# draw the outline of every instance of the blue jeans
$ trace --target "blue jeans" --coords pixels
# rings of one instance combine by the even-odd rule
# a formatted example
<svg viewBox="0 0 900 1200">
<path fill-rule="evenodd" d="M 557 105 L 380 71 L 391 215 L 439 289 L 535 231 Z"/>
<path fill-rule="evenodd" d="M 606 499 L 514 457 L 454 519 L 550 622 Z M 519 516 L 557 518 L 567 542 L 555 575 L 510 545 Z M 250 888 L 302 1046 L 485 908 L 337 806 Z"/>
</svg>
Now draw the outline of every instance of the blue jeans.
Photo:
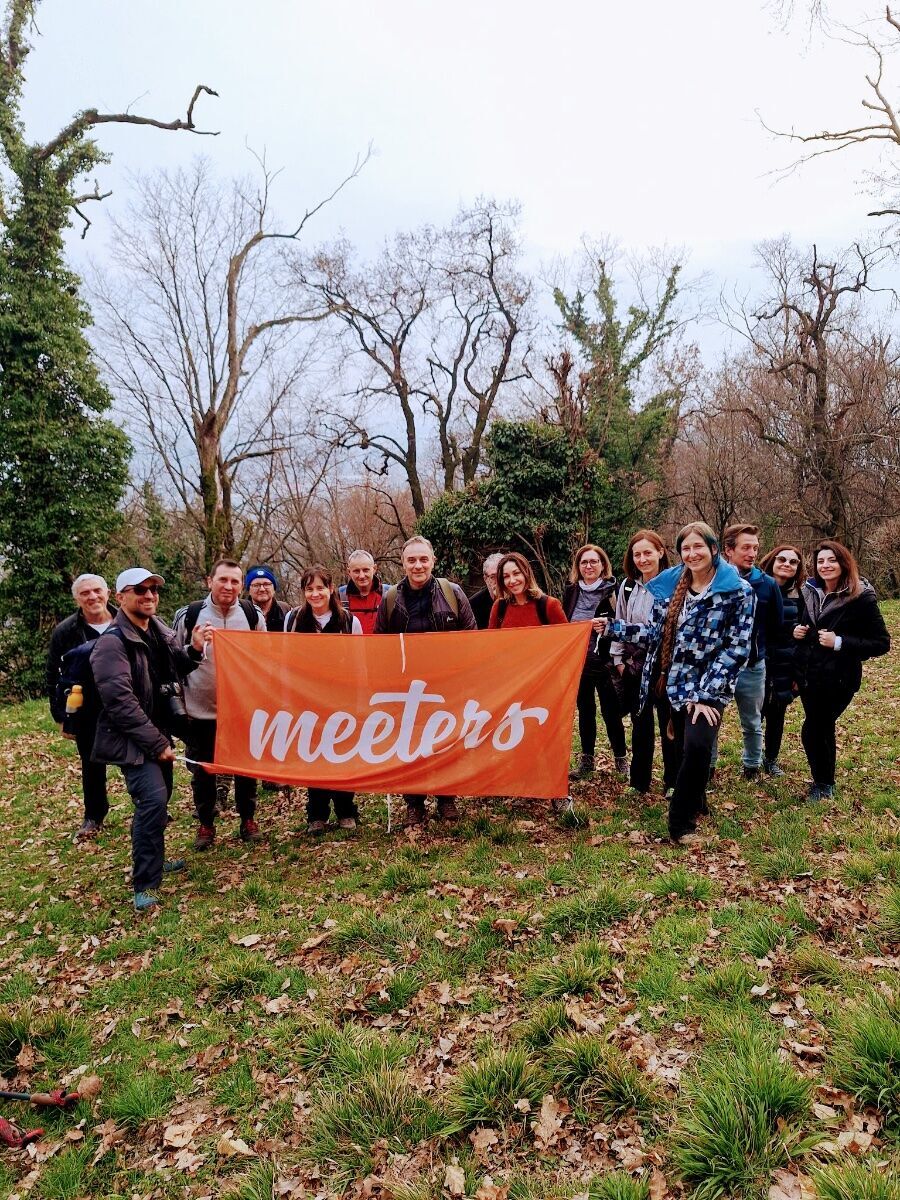
<svg viewBox="0 0 900 1200">
<path fill-rule="evenodd" d="M 169 762 L 146 761 L 139 766 L 122 766 L 122 770 L 128 791 L 136 808 L 132 826 L 133 888 L 135 892 L 158 889 L 162 879 L 165 854 L 164 845 L 164 834 L 167 821 L 167 808 L 173 786 L 173 764 Z"/>
<path fill-rule="evenodd" d="M 744 746 L 742 756 L 743 767 L 761 767 L 763 763 L 763 743 L 762 710 L 764 705 L 766 673 L 765 660 L 761 659 L 751 667 L 745 667 L 739 672 L 734 697 L 742 731 Z M 712 751 L 711 765 L 716 766 L 718 754 L 718 729 Z"/>
</svg>

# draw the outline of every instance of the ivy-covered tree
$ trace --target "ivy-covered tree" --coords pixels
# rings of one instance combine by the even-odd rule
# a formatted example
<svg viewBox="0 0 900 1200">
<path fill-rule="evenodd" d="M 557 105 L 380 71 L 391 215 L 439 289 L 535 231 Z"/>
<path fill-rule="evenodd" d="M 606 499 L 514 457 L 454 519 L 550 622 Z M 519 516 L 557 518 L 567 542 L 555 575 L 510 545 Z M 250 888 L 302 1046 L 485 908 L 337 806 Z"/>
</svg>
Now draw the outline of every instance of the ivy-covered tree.
<svg viewBox="0 0 900 1200">
<path fill-rule="evenodd" d="M 665 457 L 674 437 L 682 386 L 672 378 L 638 398 L 637 391 L 642 372 L 659 366 L 659 353 L 678 329 L 672 310 L 677 293 L 678 265 L 667 271 L 656 303 L 633 304 L 621 320 L 608 266 L 598 261 L 591 295 L 579 290 L 570 301 L 560 290 L 554 294 L 571 345 L 546 360 L 545 398 L 539 420 L 495 422 L 485 447 L 489 474 L 463 491 L 445 494 L 436 499 L 417 526 L 435 545 L 441 570 L 474 580 L 480 577 L 481 559 L 491 551 L 507 548 L 525 553 L 537 567 L 547 590 L 559 591 L 566 577 L 573 552 L 587 540 L 600 543 L 619 562 L 631 533 L 641 525 L 661 520 L 665 501 L 660 488 Z"/>
<path fill-rule="evenodd" d="M 440 494 L 417 527 L 435 546 L 439 570 L 462 579 L 480 579 L 482 557 L 495 550 L 519 550 L 538 567 L 538 576 L 547 590 L 557 593 L 565 579 L 573 552 L 584 539 L 585 522 L 615 501 L 605 469 L 583 438 L 572 438 L 562 427 L 535 421 L 496 421 L 492 426 L 485 445 L 490 474 L 464 490 Z"/>
<path fill-rule="evenodd" d="M 63 234 L 75 213 L 88 223 L 82 209 L 87 202 L 104 198 L 95 184 L 94 192 L 79 194 L 78 181 L 107 158 L 89 131 L 107 123 L 145 124 L 164 129 L 195 130 L 191 111 L 203 87 L 196 90 L 185 118 L 166 123 L 129 113 L 102 113 L 93 108 L 81 111 L 48 142 L 30 142 L 19 112 L 29 49 L 27 38 L 39 0 L 9 0 L 0 32 L 0 149 L 3 169 L 0 196 L 0 619 L 0 685 L 8 696 L 34 694 L 41 686 L 41 666 L 51 625 L 71 607 L 70 582 L 81 571 L 101 568 L 127 477 L 129 443 L 120 429 L 105 416 L 111 399 L 97 372 L 85 334 L 91 316 L 79 293 L 79 278 L 64 265 Z"/>
<path fill-rule="evenodd" d="M 620 496 L 619 513 L 638 522 L 653 519 L 656 488 L 663 476 L 665 453 L 674 440 L 683 385 L 664 364 L 662 354 L 679 329 L 675 311 L 681 265 L 675 264 L 663 273 L 655 300 L 642 299 L 628 306 L 624 319 L 620 315 L 612 274 L 607 262 L 600 257 L 594 265 L 593 288 L 589 294 L 579 289 L 570 300 L 559 288 L 553 294 L 562 319 L 562 329 L 574 342 L 575 358 L 565 351 L 549 363 L 557 418 L 574 436 L 584 437 L 604 465 Z"/>
</svg>

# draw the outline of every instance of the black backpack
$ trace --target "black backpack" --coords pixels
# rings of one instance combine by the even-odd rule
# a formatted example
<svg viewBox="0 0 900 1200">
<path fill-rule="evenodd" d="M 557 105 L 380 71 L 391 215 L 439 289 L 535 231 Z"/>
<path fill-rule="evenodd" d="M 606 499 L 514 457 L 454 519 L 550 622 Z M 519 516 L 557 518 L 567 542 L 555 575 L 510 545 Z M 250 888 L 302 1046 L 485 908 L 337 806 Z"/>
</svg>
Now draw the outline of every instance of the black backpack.
<svg viewBox="0 0 900 1200">
<path fill-rule="evenodd" d="M 91 656 L 100 639 L 99 637 L 81 643 L 64 653 L 60 660 L 60 672 L 56 687 L 56 700 L 59 708 L 65 709 L 68 695 L 77 684 L 82 688 L 83 701 L 81 707 L 72 713 L 66 713 L 64 724 L 71 725 L 70 732 L 96 718 L 102 706 L 95 682 L 91 665 Z M 127 646 L 127 642 L 118 628 L 111 626 L 99 636 L 117 635 Z"/>
<path fill-rule="evenodd" d="M 549 624 L 547 613 L 547 604 L 548 598 L 545 593 L 542 593 L 535 601 L 540 624 L 545 625 Z M 498 607 L 498 624 L 502 626 L 509 602 L 505 599 L 500 599 L 497 601 Z"/>
</svg>

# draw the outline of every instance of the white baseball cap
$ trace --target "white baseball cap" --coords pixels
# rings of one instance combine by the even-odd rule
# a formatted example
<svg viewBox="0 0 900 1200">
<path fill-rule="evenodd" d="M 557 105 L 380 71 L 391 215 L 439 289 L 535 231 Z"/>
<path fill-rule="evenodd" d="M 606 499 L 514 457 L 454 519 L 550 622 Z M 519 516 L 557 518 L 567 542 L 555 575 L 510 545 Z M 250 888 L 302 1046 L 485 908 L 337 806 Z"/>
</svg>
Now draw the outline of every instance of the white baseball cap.
<svg viewBox="0 0 900 1200">
<path fill-rule="evenodd" d="M 127 587 L 131 587 L 142 584 L 149 580 L 153 580 L 161 585 L 165 585 L 163 577 L 151 571 L 138 567 L 134 567 L 121 572 L 116 578 L 116 593 L 122 592 Z"/>
</svg>

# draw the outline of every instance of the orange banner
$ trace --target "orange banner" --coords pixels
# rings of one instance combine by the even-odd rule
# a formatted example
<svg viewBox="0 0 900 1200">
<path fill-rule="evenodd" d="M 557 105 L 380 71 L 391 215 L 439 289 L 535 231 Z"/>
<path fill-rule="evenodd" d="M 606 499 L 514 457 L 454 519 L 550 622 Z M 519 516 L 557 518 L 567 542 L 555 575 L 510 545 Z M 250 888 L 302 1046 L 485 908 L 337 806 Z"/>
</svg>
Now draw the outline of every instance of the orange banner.
<svg viewBox="0 0 900 1200">
<path fill-rule="evenodd" d="M 218 721 L 214 771 L 255 776 L 279 782 L 362 791 L 471 795 L 510 795 L 551 798 L 566 796 L 574 704 L 590 631 L 588 622 L 530 629 L 364 637 L 215 631 Z"/>
</svg>

